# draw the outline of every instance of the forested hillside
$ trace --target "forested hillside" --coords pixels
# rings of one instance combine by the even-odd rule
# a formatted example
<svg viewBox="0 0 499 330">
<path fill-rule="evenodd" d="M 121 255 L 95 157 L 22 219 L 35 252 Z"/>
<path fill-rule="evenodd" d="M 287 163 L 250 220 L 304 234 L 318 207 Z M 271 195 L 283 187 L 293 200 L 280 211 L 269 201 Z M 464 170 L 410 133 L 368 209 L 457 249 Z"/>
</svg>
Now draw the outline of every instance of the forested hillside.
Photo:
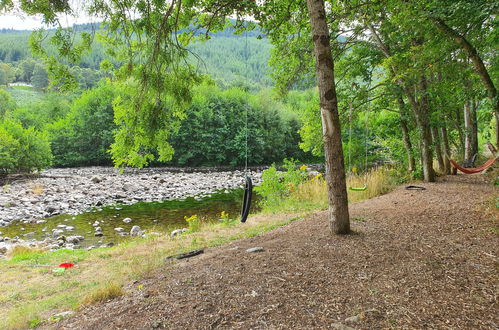
<svg viewBox="0 0 499 330">
<path fill-rule="evenodd" d="M 192 63 L 203 73 L 211 76 L 221 84 L 228 86 L 234 84 L 252 86 L 253 90 L 272 84 L 269 74 L 268 62 L 270 55 L 271 44 L 267 38 L 260 38 L 261 33 L 251 32 L 244 34 L 233 34 L 233 29 L 227 29 L 224 31 L 212 34 L 211 39 L 206 41 L 200 41 L 192 44 L 187 48 L 198 56 L 192 56 Z M 43 65 L 40 61 L 33 57 L 29 45 L 31 31 L 0 30 L 0 62 L 8 64 L 13 72 L 9 82 L 31 82 L 34 68 Z M 93 87 L 102 75 L 99 71 L 101 62 L 106 58 L 111 59 L 106 53 L 106 48 L 95 38 L 91 52 L 83 56 L 80 63 L 75 66 L 74 70 L 78 76 L 83 88 Z M 91 24 L 75 26 L 75 30 L 95 33 Z M 55 46 L 45 43 L 49 53 L 56 53 Z M 46 87 L 43 81 L 39 86 Z M 115 65 L 120 65 L 115 60 Z"/>
</svg>

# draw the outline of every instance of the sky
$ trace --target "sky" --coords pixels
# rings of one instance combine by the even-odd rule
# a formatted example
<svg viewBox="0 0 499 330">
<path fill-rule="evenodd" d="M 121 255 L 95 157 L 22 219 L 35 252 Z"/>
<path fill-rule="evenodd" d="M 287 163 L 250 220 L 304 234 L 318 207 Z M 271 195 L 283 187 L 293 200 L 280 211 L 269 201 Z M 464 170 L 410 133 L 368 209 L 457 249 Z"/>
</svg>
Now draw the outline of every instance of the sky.
<svg viewBox="0 0 499 330">
<path fill-rule="evenodd" d="M 0 29 L 30 30 L 32 30 L 43 27 L 46 28 L 48 27 L 43 25 L 40 16 L 36 17 L 28 17 L 19 15 L 5 14 L 0 14 Z M 69 17 L 62 17 L 60 21 L 63 26 L 71 26 L 76 23 L 76 24 L 80 24 L 92 22 L 96 20 L 86 16 L 80 17 L 77 19 L 67 16 Z"/>
</svg>

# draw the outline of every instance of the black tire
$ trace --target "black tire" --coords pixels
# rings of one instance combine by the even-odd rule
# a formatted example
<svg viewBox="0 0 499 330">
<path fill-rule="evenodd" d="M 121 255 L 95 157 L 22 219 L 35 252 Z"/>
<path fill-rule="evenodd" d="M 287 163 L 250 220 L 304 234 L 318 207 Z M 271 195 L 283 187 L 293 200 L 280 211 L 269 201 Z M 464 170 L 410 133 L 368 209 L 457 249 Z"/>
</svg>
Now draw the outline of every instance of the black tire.
<svg viewBox="0 0 499 330">
<path fill-rule="evenodd" d="M 246 222 L 247 218 L 248 217 L 251 205 L 252 194 L 253 186 L 251 178 L 248 174 L 246 178 L 245 188 L 242 207 L 241 214 L 241 222 Z"/>
</svg>

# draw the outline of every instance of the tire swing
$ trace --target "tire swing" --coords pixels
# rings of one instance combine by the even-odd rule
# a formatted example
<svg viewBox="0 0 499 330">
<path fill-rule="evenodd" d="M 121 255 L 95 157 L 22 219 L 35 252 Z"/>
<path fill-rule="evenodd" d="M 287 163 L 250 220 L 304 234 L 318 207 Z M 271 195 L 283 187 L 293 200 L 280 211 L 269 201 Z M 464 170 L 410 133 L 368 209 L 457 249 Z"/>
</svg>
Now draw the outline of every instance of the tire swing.
<svg viewBox="0 0 499 330">
<path fill-rule="evenodd" d="M 246 106 L 245 118 L 245 122 L 246 142 L 245 149 L 246 153 L 245 158 L 245 170 L 244 168 L 245 176 L 245 184 L 244 193 L 241 212 L 241 222 L 245 223 L 248 217 L 251 206 L 252 195 L 253 189 L 253 185 L 251 175 L 248 171 L 248 110 L 248 106 Z M 248 52 L 247 30 L 246 32 L 245 37 L 245 52 L 246 56 L 245 60 L 246 68 L 246 76 L 247 74 Z"/>
<path fill-rule="evenodd" d="M 349 134 L 348 157 L 348 167 L 350 173 L 351 171 L 351 155 L 352 133 L 352 102 L 350 102 L 349 121 Z M 365 167 L 367 170 L 368 147 L 367 149 L 368 127 L 368 117 L 366 113 L 365 128 Z M 348 186 L 349 190 L 354 191 L 358 191 L 358 192 L 367 190 L 368 186 L 366 181 L 363 186 L 359 187 Z M 369 108 L 368 106 L 367 113 L 369 113 Z"/>
<path fill-rule="evenodd" d="M 242 223 L 246 222 L 250 210 L 251 204 L 253 185 L 251 177 L 249 174 L 246 174 L 246 180 L 244 194 L 241 213 L 241 221 Z"/>
</svg>

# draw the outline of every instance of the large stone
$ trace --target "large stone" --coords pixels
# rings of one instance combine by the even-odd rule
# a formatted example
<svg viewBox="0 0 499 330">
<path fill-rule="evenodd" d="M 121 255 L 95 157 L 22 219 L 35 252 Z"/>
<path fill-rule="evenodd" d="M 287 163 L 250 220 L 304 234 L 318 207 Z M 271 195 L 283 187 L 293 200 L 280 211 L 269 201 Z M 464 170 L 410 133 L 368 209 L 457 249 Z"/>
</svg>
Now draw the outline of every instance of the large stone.
<svg viewBox="0 0 499 330">
<path fill-rule="evenodd" d="M 142 233 L 141 228 L 139 226 L 135 225 L 136 226 L 133 226 L 130 232 L 130 236 L 132 237 L 136 237 L 141 235 Z"/>
<path fill-rule="evenodd" d="M 250 248 L 245 251 L 249 253 L 263 252 L 264 250 L 264 248 L 262 247 L 253 247 L 255 248 Z"/>
<path fill-rule="evenodd" d="M 102 177 L 98 176 L 93 176 L 91 179 L 92 182 L 97 184 L 98 183 L 102 182 L 104 179 Z"/>
<path fill-rule="evenodd" d="M 79 238 L 83 236 L 69 236 L 67 237 L 66 238 L 66 242 L 73 244 L 78 244 L 82 239 Z"/>
<path fill-rule="evenodd" d="M 122 220 L 124 221 L 122 222 L 127 223 L 131 223 L 133 220 L 130 218 L 126 218 Z"/>
<path fill-rule="evenodd" d="M 176 236 L 185 232 L 189 230 L 187 228 L 183 228 L 181 229 L 177 229 L 172 231 L 171 234 L 172 237 Z"/>
</svg>

